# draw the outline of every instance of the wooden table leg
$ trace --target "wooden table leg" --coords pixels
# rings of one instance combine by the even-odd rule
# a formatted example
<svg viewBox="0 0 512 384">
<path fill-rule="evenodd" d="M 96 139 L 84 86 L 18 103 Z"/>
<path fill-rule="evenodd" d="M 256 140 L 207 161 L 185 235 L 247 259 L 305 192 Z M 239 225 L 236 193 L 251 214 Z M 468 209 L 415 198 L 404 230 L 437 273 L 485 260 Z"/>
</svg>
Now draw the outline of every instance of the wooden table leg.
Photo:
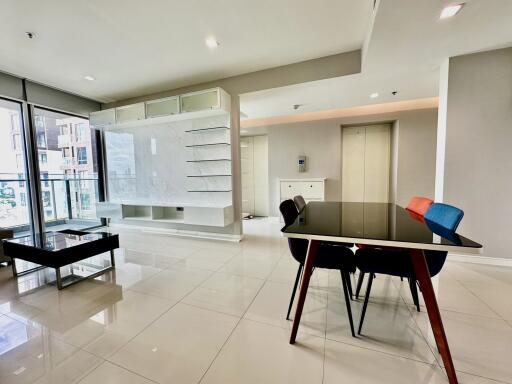
<svg viewBox="0 0 512 384">
<path fill-rule="evenodd" d="M 317 253 L 320 242 L 316 240 L 310 240 L 309 242 L 307 254 L 305 262 L 303 274 L 299 294 L 295 315 L 293 320 L 293 324 L 290 339 L 290 344 L 294 344 L 296 337 L 304 304 L 306 297 L 307 292 Z"/>
<path fill-rule="evenodd" d="M 458 382 L 446 335 L 441 316 L 432 284 L 430 275 L 423 250 L 411 250 L 411 257 L 416 278 L 419 283 L 426 307 L 430 322 L 438 349 L 441 355 L 450 384 L 457 384 Z"/>
</svg>

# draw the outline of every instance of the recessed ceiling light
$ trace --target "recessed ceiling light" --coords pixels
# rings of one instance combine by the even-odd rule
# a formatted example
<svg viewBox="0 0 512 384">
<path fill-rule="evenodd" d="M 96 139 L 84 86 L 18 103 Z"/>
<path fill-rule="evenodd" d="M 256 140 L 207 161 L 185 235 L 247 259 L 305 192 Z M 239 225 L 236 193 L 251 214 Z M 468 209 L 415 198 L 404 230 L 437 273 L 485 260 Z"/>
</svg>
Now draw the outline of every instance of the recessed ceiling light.
<svg viewBox="0 0 512 384">
<path fill-rule="evenodd" d="M 87 75 L 83 77 L 85 78 L 83 79 L 90 81 L 94 81 L 95 79 L 93 76 Z"/>
<path fill-rule="evenodd" d="M 380 95 L 376 92 L 375 92 L 371 94 L 370 93 L 370 98 L 376 98 Z"/>
<path fill-rule="evenodd" d="M 454 4 L 444 7 L 440 15 L 440 19 L 444 19 L 449 18 L 454 16 L 460 11 L 464 4 L 465 3 L 460 3 L 458 4 Z"/>
<path fill-rule="evenodd" d="M 213 49 L 217 48 L 220 44 L 215 38 L 216 37 L 211 36 L 206 39 L 205 42 L 208 48 Z"/>
</svg>

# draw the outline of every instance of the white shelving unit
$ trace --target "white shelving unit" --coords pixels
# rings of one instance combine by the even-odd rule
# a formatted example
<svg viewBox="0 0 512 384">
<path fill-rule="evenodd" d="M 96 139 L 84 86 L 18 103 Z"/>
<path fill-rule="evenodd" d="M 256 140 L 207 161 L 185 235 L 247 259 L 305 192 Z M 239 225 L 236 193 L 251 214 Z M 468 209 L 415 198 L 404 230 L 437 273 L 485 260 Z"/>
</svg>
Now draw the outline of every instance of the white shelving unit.
<svg viewBox="0 0 512 384">
<path fill-rule="evenodd" d="M 205 226 L 224 227 L 233 222 L 233 205 L 221 206 L 207 206 L 180 204 L 167 205 L 127 203 L 109 203 L 97 203 L 96 209 L 97 213 L 97 217 L 102 218 L 123 219 L 121 220 L 142 222 L 149 225 L 152 223 L 168 223 Z"/>
</svg>

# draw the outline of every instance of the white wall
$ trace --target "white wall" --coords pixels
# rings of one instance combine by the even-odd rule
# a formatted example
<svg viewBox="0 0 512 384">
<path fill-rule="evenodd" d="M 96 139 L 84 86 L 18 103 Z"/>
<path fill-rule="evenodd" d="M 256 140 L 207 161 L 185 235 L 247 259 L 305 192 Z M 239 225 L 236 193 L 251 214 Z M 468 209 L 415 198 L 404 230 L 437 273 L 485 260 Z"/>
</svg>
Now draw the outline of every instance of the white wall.
<svg viewBox="0 0 512 384">
<path fill-rule="evenodd" d="M 356 117 L 270 126 L 266 127 L 268 134 L 269 172 L 269 211 L 271 216 L 278 216 L 279 194 L 278 182 L 280 178 L 326 177 L 326 200 L 341 200 L 341 125 L 388 122 L 395 122 L 395 145 L 398 150 L 396 157 L 396 202 L 405 206 L 413 195 L 434 196 L 437 116 L 437 109 L 420 110 Z M 298 155 L 307 155 L 307 172 L 298 173 L 296 164 Z"/>
<path fill-rule="evenodd" d="M 445 162 L 444 175 L 444 202 L 458 206 L 466 212 L 459 228 L 459 233 L 484 244 L 484 256 L 503 258 L 512 258 L 512 253 L 506 241 L 511 232 L 510 219 L 512 212 L 512 48 L 491 51 L 451 58 L 449 66 Z"/>
</svg>

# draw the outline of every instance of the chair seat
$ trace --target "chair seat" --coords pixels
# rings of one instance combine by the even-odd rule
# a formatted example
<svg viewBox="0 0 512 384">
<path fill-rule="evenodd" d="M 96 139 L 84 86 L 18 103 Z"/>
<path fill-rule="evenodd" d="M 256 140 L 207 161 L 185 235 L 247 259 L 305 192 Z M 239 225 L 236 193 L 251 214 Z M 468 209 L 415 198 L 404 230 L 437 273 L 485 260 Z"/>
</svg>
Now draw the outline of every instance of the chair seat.
<svg viewBox="0 0 512 384">
<path fill-rule="evenodd" d="M 340 246 L 337 242 L 334 246 L 330 243 L 321 243 L 315 263 L 315 267 L 329 269 L 342 269 L 348 272 L 356 272 L 356 261 L 354 253 L 348 248 L 344 246 Z"/>
<path fill-rule="evenodd" d="M 410 255 L 408 250 L 393 249 L 369 248 L 364 248 L 356 250 L 356 265 L 359 270 L 365 273 L 385 274 L 402 277 L 412 277 L 413 273 L 413 269 Z"/>
<path fill-rule="evenodd" d="M 356 251 L 356 264 L 358 269 L 365 273 L 385 274 L 407 278 L 414 278 L 414 271 L 409 251 L 405 249 L 377 248 L 363 248 Z M 438 274 L 442 268 L 446 259 L 447 252 L 426 250 L 424 252 L 429 271 L 432 277 Z"/>
</svg>

